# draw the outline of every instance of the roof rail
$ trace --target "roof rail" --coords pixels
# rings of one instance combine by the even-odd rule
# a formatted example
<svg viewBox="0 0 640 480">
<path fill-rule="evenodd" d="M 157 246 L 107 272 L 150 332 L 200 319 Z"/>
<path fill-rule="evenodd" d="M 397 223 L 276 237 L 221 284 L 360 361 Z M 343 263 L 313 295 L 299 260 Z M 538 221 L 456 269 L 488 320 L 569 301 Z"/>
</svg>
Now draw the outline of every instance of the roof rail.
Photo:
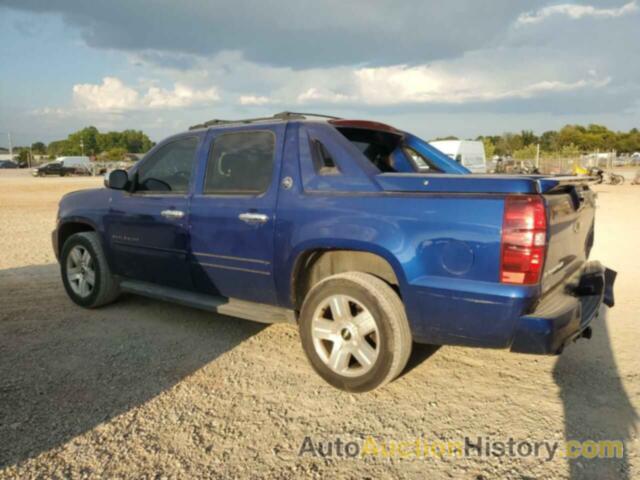
<svg viewBox="0 0 640 480">
<path fill-rule="evenodd" d="M 334 119 L 339 119 L 342 117 L 338 117 L 329 115 L 310 113 L 294 112 L 284 111 L 274 115 L 275 118 L 285 118 L 285 119 L 293 117 L 295 118 L 316 117 Z"/>
<path fill-rule="evenodd" d="M 190 130 L 200 129 L 218 125 L 241 124 L 249 124 L 255 122 L 271 120 L 277 119 L 281 120 L 302 119 L 309 117 L 318 117 L 332 119 L 338 119 L 341 117 L 310 113 L 304 113 L 283 111 L 270 117 L 261 117 L 236 120 L 213 119 L 200 124 L 189 127 Z"/>
</svg>

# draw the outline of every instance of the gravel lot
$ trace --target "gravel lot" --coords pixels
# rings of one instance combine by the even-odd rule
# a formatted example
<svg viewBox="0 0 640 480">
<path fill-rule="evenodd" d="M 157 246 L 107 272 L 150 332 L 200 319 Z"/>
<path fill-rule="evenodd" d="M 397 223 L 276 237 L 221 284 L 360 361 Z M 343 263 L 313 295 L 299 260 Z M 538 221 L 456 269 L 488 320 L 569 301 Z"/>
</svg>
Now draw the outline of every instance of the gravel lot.
<svg viewBox="0 0 640 480">
<path fill-rule="evenodd" d="M 361 395 L 344 394 L 324 384 L 306 363 L 294 328 L 282 325 L 270 327 L 131 296 L 111 306 L 91 312 L 74 306 L 64 293 L 50 243 L 57 202 L 68 191 L 100 185 L 100 178 L 30 178 L 27 172 L 0 172 L 0 441 L 0 477 L 136 477 L 140 478 L 217 477 L 334 477 L 527 478 L 639 478 L 640 470 L 637 425 L 640 397 L 638 326 L 640 271 L 640 186 L 598 186 L 599 206 L 594 257 L 619 272 L 616 291 L 617 305 L 595 323 L 593 340 L 577 342 L 560 357 L 540 357 L 455 347 L 417 348 L 405 375 L 381 390 Z M 446 458 L 322 458 L 298 454 L 306 435 L 316 442 L 341 438 L 344 442 L 372 436 L 382 442 L 490 437 L 494 440 L 562 441 L 566 439 L 621 439 L 627 443 L 623 459 L 603 460 L 490 457 Z"/>
</svg>

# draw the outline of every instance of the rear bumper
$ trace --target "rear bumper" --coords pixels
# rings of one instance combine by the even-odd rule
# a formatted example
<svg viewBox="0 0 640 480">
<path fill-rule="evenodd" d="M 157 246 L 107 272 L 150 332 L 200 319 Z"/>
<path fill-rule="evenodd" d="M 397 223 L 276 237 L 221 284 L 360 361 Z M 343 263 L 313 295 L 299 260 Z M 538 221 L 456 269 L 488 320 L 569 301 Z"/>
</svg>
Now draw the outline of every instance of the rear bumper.
<svg viewBox="0 0 640 480">
<path fill-rule="evenodd" d="M 511 347 L 512 352 L 540 354 L 560 354 L 566 344 L 581 336 L 590 337 L 591 331 L 589 326 L 593 319 L 598 316 L 602 302 L 612 308 L 614 304 L 613 287 L 616 275 L 614 271 L 604 267 L 598 262 L 589 262 L 580 275 L 577 282 L 563 287 L 558 291 L 543 300 L 532 313 L 519 318 Z"/>
</svg>

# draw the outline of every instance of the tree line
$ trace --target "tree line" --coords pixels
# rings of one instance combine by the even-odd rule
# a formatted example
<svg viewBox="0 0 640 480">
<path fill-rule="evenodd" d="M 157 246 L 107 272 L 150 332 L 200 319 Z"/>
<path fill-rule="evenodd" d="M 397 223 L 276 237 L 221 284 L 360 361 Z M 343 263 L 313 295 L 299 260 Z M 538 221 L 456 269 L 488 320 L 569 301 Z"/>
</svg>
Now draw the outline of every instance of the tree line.
<svg viewBox="0 0 640 480">
<path fill-rule="evenodd" d="M 129 129 L 122 131 L 112 131 L 101 134 L 96 127 L 90 126 L 70 134 L 66 139 L 53 141 L 47 145 L 43 142 L 34 142 L 30 147 L 15 147 L 14 151 L 19 152 L 19 158 L 28 155 L 30 150 L 35 155 L 46 155 L 52 158 L 63 156 L 78 156 L 83 154 L 87 156 L 103 156 L 111 160 L 121 160 L 126 153 L 146 153 L 154 144 L 147 135 L 141 131 Z"/>
<path fill-rule="evenodd" d="M 537 136 L 532 130 L 524 130 L 519 133 L 508 133 L 492 136 L 480 136 L 475 139 L 484 142 L 486 155 L 490 160 L 494 155 L 503 156 L 511 156 L 517 159 L 530 159 L 535 158 L 538 144 L 543 157 L 574 157 L 597 151 L 604 152 L 616 151 L 618 155 L 640 152 L 640 132 L 636 127 L 627 132 L 613 131 L 602 125 L 592 124 L 587 126 L 575 125 L 567 125 L 557 131 L 551 129 Z M 35 142 L 30 147 L 34 155 L 47 155 L 51 158 L 62 156 L 72 156 L 84 154 L 88 156 L 102 156 L 112 160 L 121 160 L 126 153 L 146 153 L 154 144 L 146 134 L 138 130 L 111 131 L 102 134 L 96 127 L 90 126 L 72 133 L 64 140 L 51 141 L 48 145 L 42 142 Z M 20 159 L 28 154 L 29 147 L 15 147 L 15 151 L 20 153 Z M 437 138 L 436 140 L 459 140 L 454 136 Z"/>
<path fill-rule="evenodd" d="M 519 133 L 506 133 L 494 136 L 480 136 L 475 139 L 484 142 L 487 158 L 491 158 L 495 155 L 502 156 L 511 156 L 518 159 L 533 159 L 536 155 L 537 145 L 540 145 L 540 151 L 542 156 L 574 157 L 593 152 L 609 152 L 614 151 L 619 155 L 640 152 L 640 132 L 636 127 L 626 132 L 619 132 L 613 131 L 602 125 L 591 124 L 587 126 L 575 125 L 567 125 L 557 131 L 550 130 L 538 135 L 529 130 L 524 130 Z M 441 139 L 459 139 L 456 137 L 447 137 Z"/>
</svg>

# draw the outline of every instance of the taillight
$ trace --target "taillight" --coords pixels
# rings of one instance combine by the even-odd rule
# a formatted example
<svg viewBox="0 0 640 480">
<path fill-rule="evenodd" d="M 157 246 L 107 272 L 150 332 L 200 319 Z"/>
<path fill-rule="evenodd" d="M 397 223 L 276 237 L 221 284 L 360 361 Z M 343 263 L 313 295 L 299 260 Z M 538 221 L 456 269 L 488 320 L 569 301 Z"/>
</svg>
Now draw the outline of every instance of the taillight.
<svg viewBox="0 0 640 480">
<path fill-rule="evenodd" d="M 501 246 L 501 256 L 500 279 L 501 283 L 518 284 L 534 284 L 539 282 L 544 262 L 546 244 L 547 228 L 545 206 L 541 196 L 533 195 L 506 196 L 505 202 Z"/>
</svg>

